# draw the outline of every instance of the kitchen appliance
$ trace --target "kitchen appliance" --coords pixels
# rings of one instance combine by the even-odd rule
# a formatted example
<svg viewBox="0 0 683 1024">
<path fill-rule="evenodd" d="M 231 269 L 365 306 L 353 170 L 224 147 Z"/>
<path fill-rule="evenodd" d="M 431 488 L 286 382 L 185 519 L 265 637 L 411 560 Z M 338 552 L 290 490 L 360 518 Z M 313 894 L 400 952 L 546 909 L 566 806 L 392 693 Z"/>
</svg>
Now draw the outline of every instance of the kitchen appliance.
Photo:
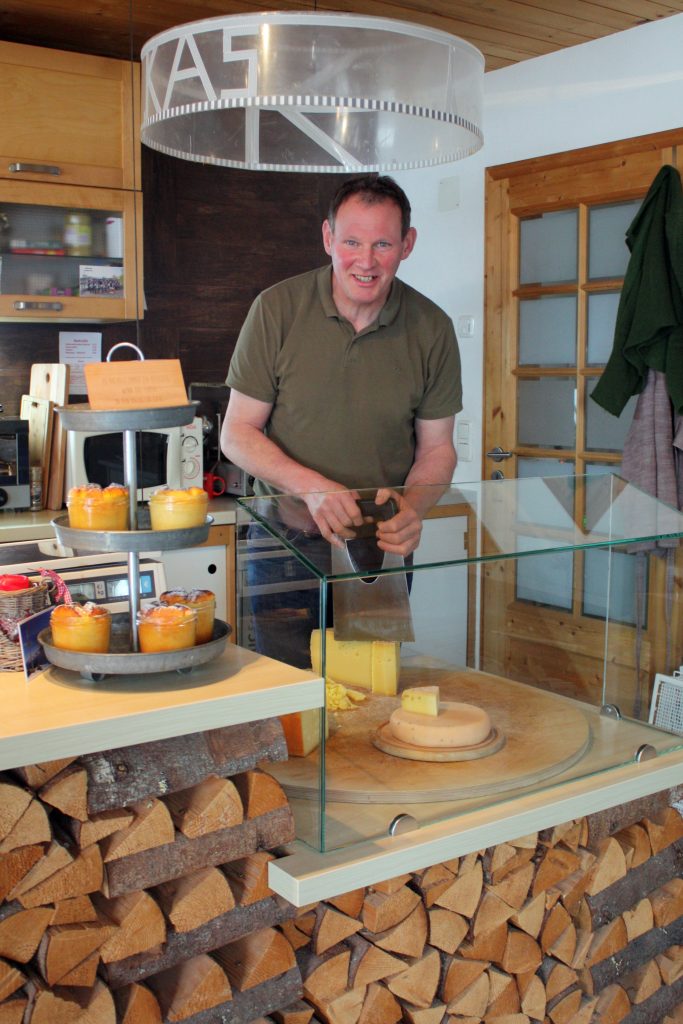
<svg viewBox="0 0 683 1024">
<path fill-rule="evenodd" d="M 245 496 L 253 494 L 252 479 L 245 471 L 224 459 L 220 445 L 221 432 L 230 393 L 229 387 L 222 382 L 194 382 L 189 385 L 188 391 L 190 400 L 198 402 L 197 413 L 202 418 L 204 446 L 204 465 L 206 470 L 223 479 L 225 483 L 224 493 L 239 496 Z"/>
<path fill-rule="evenodd" d="M 6 509 L 28 509 L 30 505 L 30 481 L 28 421 L 10 417 L 0 417 L 0 507 Z"/>
<path fill-rule="evenodd" d="M 173 488 L 203 486 L 203 470 L 202 419 L 197 416 L 188 425 L 139 430 L 136 437 L 137 497 L 139 501 L 147 500 L 154 492 L 166 486 Z M 69 430 L 67 437 L 66 468 L 66 494 L 71 487 L 95 483 L 105 486 L 124 482 L 123 441 L 121 431 L 83 431 Z"/>
</svg>

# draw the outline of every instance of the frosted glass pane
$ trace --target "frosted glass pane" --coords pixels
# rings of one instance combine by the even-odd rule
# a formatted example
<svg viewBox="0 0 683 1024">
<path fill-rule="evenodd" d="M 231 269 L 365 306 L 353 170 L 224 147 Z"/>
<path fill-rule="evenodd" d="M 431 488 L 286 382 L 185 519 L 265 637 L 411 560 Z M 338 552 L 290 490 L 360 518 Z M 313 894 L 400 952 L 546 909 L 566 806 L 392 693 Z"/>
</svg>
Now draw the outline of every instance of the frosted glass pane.
<svg viewBox="0 0 683 1024">
<path fill-rule="evenodd" d="M 524 445 L 573 449 L 575 445 L 575 381 L 570 378 L 537 378 L 532 380 L 519 380 L 518 385 L 518 445 Z"/>
<path fill-rule="evenodd" d="M 612 352 L 615 326 L 620 296 L 620 292 L 609 292 L 598 294 L 589 294 L 588 299 L 587 342 L 587 364 L 591 366 L 604 365 Z"/>
<path fill-rule="evenodd" d="M 520 498 L 518 502 L 516 521 L 537 524 L 552 528 L 563 529 L 573 529 L 575 493 L 574 468 L 573 461 L 563 462 L 551 459 L 518 459 L 518 478 L 541 477 L 538 488 L 534 489 L 532 503 Z"/>
<path fill-rule="evenodd" d="M 531 556 L 519 558 L 517 563 L 516 586 L 516 599 L 570 611 L 572 604 L 573 556 L 569 550 L 555 553 L 546 552 L 541 556 Z M 537 538 L 528 538 L 520 534 L 517 539 L 517 551 L 532 550 L 538 543 Z"/>
<path fill-rule="evenodd" d="M 590 398 L 590 393 L 594 388 L 597 378 L 591 378 L 587 380 L 585 418 L 585 448 L 589 451 L 623 451 L 624 442 L 633 418 L 638 397 L 632 395 L 618 418 L 605 410 Z"/>
<path fill-rule="evenodd" d="M 577 280 L 577 253 L 578 219 L 576 209 L 544 214 L 540 217 L 520 221 L 520 284 L 569 282 Z"/>
<path fill-rule="evenodd" d="M 553 296 L 534 300 L 521 300 L 519 306 L 519 365 L 558 366 L 570 366 L 576 364 L 576 296 Z"/>
<path fill-rule="evenodd" d="M 630 255 L 625 239 L 626 232 L 641 205 L 640 200 L 601 207 L 593 207 L 589 212 L 589 279 L 620 277 L 624 276 Z"/>
<path fill-rule="evenodd" d="M 564 476 L 572 476 L 576 470 L 573 459 L 530 458 L 519 457 L 517 461 L 517 474 L 518 478 Z"/>
<path fill-rule="evenodd" d="M 612 549 L 611 558 L 608 549 L 586 549 L 584 561 L 584 581 L 583 614 L 603 618 L 608 607 L 610 620 L 633 625 L 636 621 L 636 556 Z"/>
</svg>

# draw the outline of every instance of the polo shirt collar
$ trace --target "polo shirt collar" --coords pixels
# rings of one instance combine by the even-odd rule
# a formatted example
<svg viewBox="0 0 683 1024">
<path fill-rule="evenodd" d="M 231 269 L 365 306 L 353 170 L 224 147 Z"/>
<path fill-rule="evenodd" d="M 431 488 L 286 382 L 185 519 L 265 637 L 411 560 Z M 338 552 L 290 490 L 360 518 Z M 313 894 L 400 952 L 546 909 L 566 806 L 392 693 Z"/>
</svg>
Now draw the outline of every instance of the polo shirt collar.
<svg viewBox="0 0 683 1024">
<path fill-rule="evenodd" d="M 365 330 L 369 330 L 377 326 L 388 326 L 396 319 L 399 311 L 403 286 L 401 281 L 395 278 L 393 282 L 389 296 L 376 321 Z M 334 302 L 332 294 L 332 266 L 321 267 L 318 273 L 318 291 L 324 312 L 327 317 L 340 318 L 340 314 Z"/>
</svg>

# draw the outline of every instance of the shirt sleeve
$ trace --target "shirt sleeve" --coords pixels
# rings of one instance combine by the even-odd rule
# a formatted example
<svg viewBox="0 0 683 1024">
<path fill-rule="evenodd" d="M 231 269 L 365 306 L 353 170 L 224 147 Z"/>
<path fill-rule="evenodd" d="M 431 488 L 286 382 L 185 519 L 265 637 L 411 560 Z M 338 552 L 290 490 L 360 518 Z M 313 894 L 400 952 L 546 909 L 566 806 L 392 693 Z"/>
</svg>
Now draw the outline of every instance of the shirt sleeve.
<svg viewBox="0 0 683 1024">
<path fill-rule="evenodd" d="M 452 321 L 444 315 L 442 328 L 435 332 L 433 342 L 427 357 L 427 376 L 425 390 L 416 414 L 417 419 L 439 419 L 454 415 L 462 410 L 462 386 L 461 363 L 458 343 Z"/>
<path fill-rule="evenodd" d="M 229 367 L 226 383 L 229 387 L 252 398 L 271 404 L 275 401 L 277 394 L 276 359 L 281 335 L 281 330 L 267 307 L 263 295 L 259 295 L 254 301 L 242 326 Z"/>
</svg>

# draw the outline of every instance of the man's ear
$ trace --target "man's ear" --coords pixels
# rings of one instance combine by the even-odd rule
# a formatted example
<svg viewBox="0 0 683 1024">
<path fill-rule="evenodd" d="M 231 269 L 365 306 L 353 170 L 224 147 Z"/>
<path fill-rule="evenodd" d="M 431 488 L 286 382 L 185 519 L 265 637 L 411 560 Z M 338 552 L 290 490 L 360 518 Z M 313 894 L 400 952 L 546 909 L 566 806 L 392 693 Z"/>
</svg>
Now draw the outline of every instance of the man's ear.
<svg viewBox="0 0 683 1024">
<path fill-rule="evenodd" d="M 417 232 L 415 228 L 411 226 L 402 242 L 402 248 L 401 259 L 404 260 L 411 254 L 415 245 L 417 237 Z"/>
<path fill-rule="evenodd" d="M 331 255 L 332 247 L 332 236 L 333 232 L 328 220 L 327 219 L 323 222 L 322 229 L 322 235 L 325 252 L 329 255 Z"/>
</svg>

